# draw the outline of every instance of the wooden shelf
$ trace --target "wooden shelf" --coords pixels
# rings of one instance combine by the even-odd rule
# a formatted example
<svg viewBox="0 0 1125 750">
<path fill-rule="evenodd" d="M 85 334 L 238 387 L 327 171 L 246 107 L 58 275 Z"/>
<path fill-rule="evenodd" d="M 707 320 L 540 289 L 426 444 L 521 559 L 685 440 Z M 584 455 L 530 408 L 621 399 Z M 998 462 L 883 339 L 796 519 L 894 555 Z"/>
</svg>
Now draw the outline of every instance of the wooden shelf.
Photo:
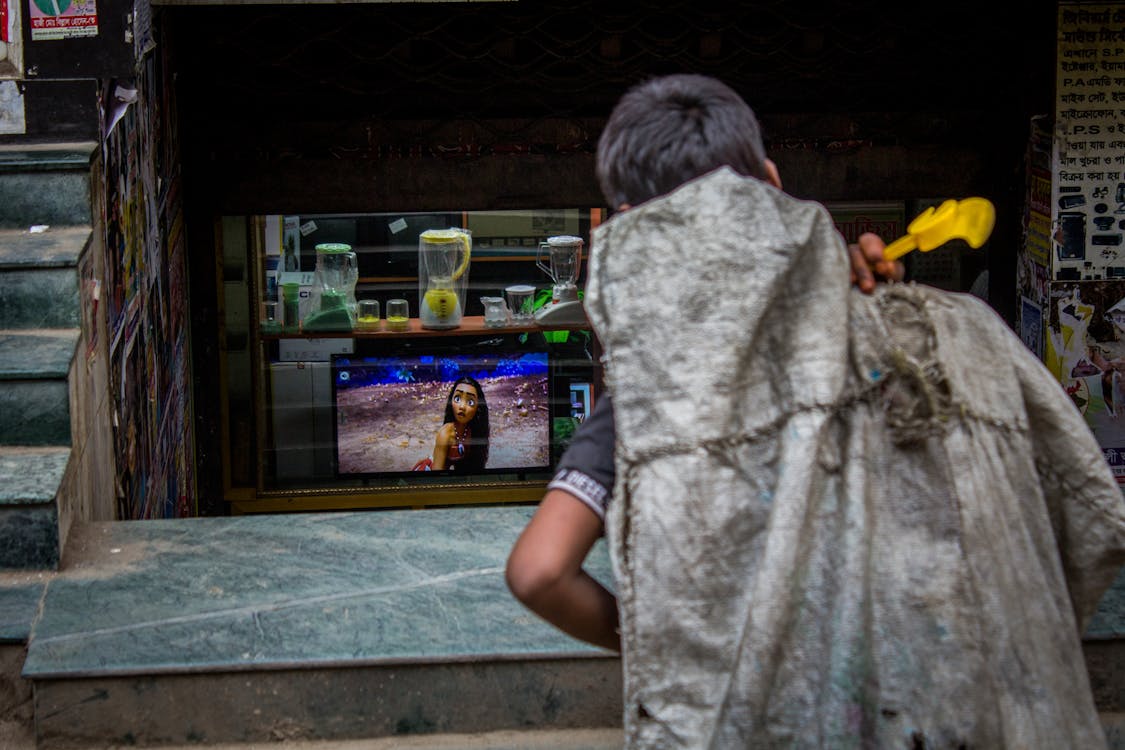
<svg viewBox="0 0 1125 750">
<path fill-rule="evenodd" d="M 591 330 L 588 321 L 581 324 L 559 325 L 548 327 L 541 327 L 533 322 L 529 325 L 496 327 L 485 327 L 483 316 L 464 316 L 459 327 L 451 329 L 427 329 L 422 327 L 420 319 L 411 317 L 408 329 L 404 331 L 391 331 L 386 328 L 386 319 L 381 319 L 379 331 L 357 329 L 353 331 L 303 331 L 299 333 L 260 333 L 260 339 L 265 340 L 327 338 L 375 338 L 398 337 L 476 335 L 484 333 L 507 333 Z"/>
</svg>

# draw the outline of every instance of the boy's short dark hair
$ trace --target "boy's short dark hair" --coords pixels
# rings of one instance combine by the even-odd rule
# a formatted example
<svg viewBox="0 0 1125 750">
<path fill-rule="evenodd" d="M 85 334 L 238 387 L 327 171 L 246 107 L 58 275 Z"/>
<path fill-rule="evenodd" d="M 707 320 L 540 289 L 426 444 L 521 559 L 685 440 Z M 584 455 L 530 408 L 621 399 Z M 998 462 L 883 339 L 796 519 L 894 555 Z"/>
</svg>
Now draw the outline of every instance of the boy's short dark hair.
<svg viewBox="0 0 1125 750">
<path fill-rule="evenodd" d="M 624 204 L 635 205 L 670 192 L 686 182 L 725 165 L 746 176 L 767 180 L 766 159 L 759 123 L 752 110 L 736 92 L 719 80 L 704 75 L 678 74 L 649 79 L 627 91 L 615 106 L 599 139 L 596 172 L 603 194 L 612 209 Z"/>
</svg>

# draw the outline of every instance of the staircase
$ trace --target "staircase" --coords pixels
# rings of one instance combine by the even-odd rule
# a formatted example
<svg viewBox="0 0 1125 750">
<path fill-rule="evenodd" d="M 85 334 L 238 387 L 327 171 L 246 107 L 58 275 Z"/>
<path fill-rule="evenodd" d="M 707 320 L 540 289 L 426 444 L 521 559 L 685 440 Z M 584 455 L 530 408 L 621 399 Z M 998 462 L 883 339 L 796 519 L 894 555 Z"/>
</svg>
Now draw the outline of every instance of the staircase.
<svg viewBox="0 0 1125 750">
<path fill-rule="evenodd" d="M 91 162 L 96 143 L 0 146 L 0 734 L 11 735 L 30 725 L 32 715 L 30 683 L 20 678 L 25 645 L 48 580 L 58 568 L 65 527 L 60 527 L 60 499 L 75 476 L 75 443 L 72 432 L 71 371 L 80 337 L 78 262 L 91 243 Z"/>
<path fill-rule="evenodd" d="M 92 240 L 90 178 L 91 157 L 96 143 L 55 146 L 0 146 L 0 297 L 0 545 L 0 569 L 55 569 L 59 561 L 61 536 L 57 498 L 73 452 L 69 375 L 80 335 L 77 261 Z"/>
</svg>

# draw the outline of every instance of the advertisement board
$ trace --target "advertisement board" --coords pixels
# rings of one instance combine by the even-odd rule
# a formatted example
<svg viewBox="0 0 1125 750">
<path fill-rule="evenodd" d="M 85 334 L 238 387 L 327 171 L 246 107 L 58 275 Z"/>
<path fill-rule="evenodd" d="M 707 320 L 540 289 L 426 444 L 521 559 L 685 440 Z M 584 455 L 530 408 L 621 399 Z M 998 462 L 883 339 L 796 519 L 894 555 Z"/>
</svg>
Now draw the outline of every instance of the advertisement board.
<svg viewBox="0 0 1125 750">
<path fill-rule="evenodd" d="M 1044 362 L 1064 387 L 1092 430 L 1119 482 L 1125 483 L 1125 280 L 1055 283 L 1050 284 L 1049 322 L 1045 340 Z"/>
</svg>

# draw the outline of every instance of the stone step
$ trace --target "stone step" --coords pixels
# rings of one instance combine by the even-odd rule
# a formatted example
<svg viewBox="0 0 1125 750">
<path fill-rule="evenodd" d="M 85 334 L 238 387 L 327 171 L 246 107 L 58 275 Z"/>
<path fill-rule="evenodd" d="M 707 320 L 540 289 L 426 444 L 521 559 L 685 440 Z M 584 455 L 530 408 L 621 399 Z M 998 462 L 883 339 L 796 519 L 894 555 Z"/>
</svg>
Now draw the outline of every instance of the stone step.
<svg viewBox="0 0 1125 750">
<path fill-rule="evenodd" d="M 66 470 L 71 450 L 66 447 L 20 447 L 0 446 L 0 570 L 56 569 L 59 561 L 59 540 L 56 496 Z M 34 593 L 5 586 L 0 586 L 0 642 L 20 637 L 20 607 Z"/>
<path fill-rule="evenodd" d="M 0 381 L 13 381 L 33 379 L 66 379 L 80 332 L 73 329 L 40 329 L 28 330 L 9 329 L 0 331 Z"/>
<path fill-rule="evenodd" d="M 99 145 L 95 141 L 86 142 L 32 145 L 26 144 L 0 144 L 0 227 L 25 229 L 34 225 L 67 226 L 91 224 L 91 203 L 90 166 Z"/>
<path fill-rule="evenodd" d="M 77 267 L 79 257 L 92 238 L 90 226 L 52 227 L 45 231 L 33 233 L 23 229 L 0 229 L 0 329 L 57 328 L 77 328 L 79 324 L 79 305 Z"/>
<path fill-rule="evenodd" d="M 0 445 L 19 446 L 70 445 L 71 435 L 68 376 L 79 334 L 77 329 L 52 329 L 12 330 L 0 330 Z"/>
<path fill-rule="evenodd" d="M 130 745 L 130 750 L 257 750 L 278 750 L 281 742 L 281 750 L 620 750 L 625 745 L 622 729 L 572 729 L 568 730 L 512 730 L 478 733 L 442 734 L 349 740 L 303 740 L 286 738 L 279 732 L 279 739 L 267 742 L 237 743 L 225 743 L 201 746 L 197 743 L 169 745 Z M 36 747 L 33 730 L 30 725 L 22 726 L 9 721 L 9 733 L 5 736 L 4 750 L 43 750 Z M 120 744 L 85 745 L 82 750 L 124 750 Z M 5 723 L 0 719 L 0 731 L 4 731 Z M 1109 750 L 1121 750 L 1112 746 Z"/>
<path fill-rule="evenodd" d="M 36 736 L 26 749 L 206 746 L 221 750 L 264 750 L 266 743 L 284 742 L 306 750 L 401 748 L 599 748 L 620 746 L 620 664 L 617 657 L 564 636 L 523 609 L 507 592 L 501 575 L 507 552 L 534 509 L 523 506 L 251 516 L 75 525 L 59 571 L 46 577 L 0 577 L 0 622 L 18 639 L 25 618 L 32 617 L 20 678 L 34 703 Z M 1125 688 L 1125 643 L 1093 622 L 1084 645 L 1110 748 L 1125 750 L 1121 704 Z M 590 573 L 607 585 L 613 581 L 603 541 L 590 557 Z"/>
<path fill-rule="evenodd" d="M 565 636 L 524 609 L 508 593 L 502 574 L 508 551 L 533 510 L 524 505 L 441 509 L 242 516 L 110 523 L 78 523 L 71 529 L 59 572 L 48 581 L 29 641 L 22 676 L 33 683 L 37 738 L 40 747 L 261 742 L 284 740 L 331 740 L 533 730 L 613 729 L 620 726 L 621 692 L 619 657 Z M 611 581 L 607 554 L 599 542 L 590 571 L 603 582 Z"/>
<path fill-rule="evenodd" d="M 37 570 L 39 571 L 0 571 L 0 647 L 8 645 L 18 645 L 21 651 L 20 662 L 20 669 L 22 669 L 22 646 L 25 645 L 30 634 L 31 625 L 36 617 L 47 579 L 54 571 Z"/>
</svg>

